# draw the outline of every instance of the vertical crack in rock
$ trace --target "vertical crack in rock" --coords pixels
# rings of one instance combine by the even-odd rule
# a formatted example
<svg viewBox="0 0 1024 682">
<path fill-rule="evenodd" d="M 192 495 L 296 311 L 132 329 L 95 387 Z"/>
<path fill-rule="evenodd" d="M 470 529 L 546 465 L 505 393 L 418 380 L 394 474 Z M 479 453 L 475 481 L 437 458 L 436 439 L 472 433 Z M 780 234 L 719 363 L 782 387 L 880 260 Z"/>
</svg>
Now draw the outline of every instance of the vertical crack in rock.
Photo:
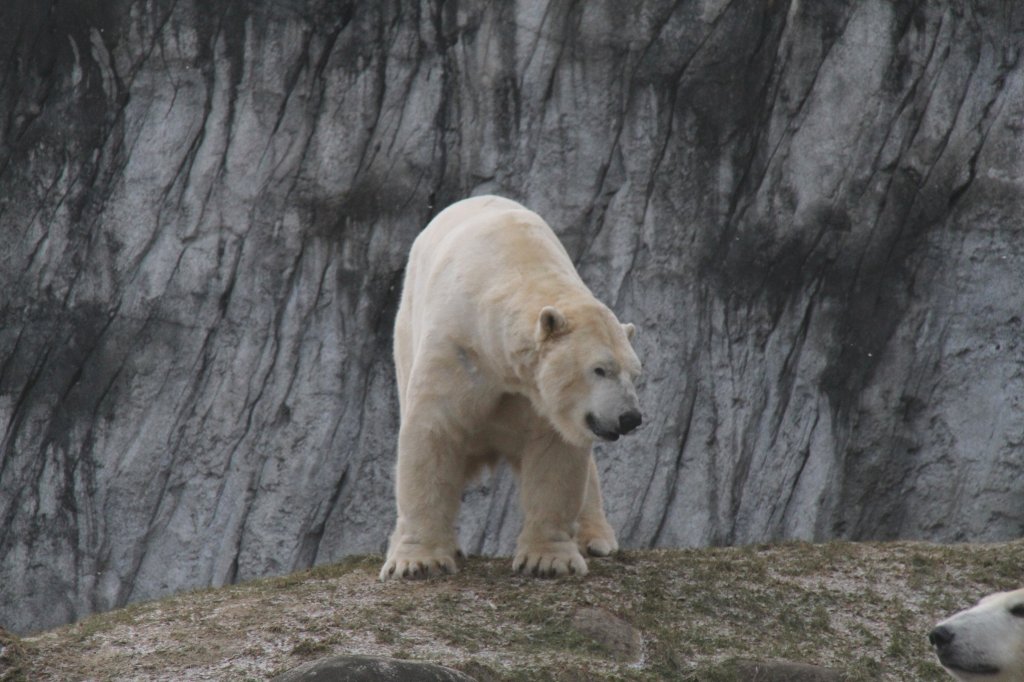
<svg viewBox="0 0 1024 682">
<path fill-rule="evenodd" d="M 683 462 L 684 453 L 689 439 L 696 406 L 697 391 L 695 386 L 687 391 L 687 400 L 682 404 L 686 414 L 682 428 L 671 480 L 667 490 L 666 500 L 662 505 L 662 513 L 649 545 L 653 547 L 658 545 L 667 524 L 671 523 L 670 514 L 673 507 L 672 502 L 676 497 L 680 477 L 684 471 Z M 646 486 L 644 498 L 639 506 L 642 510 L 646 505 L 647 499 L 647 492 L 651 490 L 654 480 L 649 480 Z M 636 524 L 634 524 L 634 533 L 636 530 Z M 693 386 L 692 382 L 687 386 Z"/>
<path fill-rule="evenodd" d="M 327 521 L 333 510 L 337 508 L 343 491 L 348 481 L 348 471 L 346 467 L 341 473 L 333 492 L 324 508 L 317 507 L 312 525 L 303 538 L 302 543 L 296 554 L 296 558 L 293 571 L 315 565 L 320 551 Z"/>
<path fill-rule="evenodd" d="M 1017 47 L 1009 61 L 1003 63 L 993 82 L 993 91 L 991 97 L 984 105 L 975 130 L 979 137 L 977 143 L 967 161 L 967 174 L 962 183 L 954 187 L 949 198 L 948 207 L 950 211 L 971 185 L 977 175 L 977 162 L 986 143 L 994 121 L 1001 113 L 1006 100 L 1004 94 L 1007 78 L 1020 64 L 1020 52 L 1022 48 Z M 1000 99 L 1004 100 L 997 111 L 993 112 L 994 105 Z"/>
</svg>

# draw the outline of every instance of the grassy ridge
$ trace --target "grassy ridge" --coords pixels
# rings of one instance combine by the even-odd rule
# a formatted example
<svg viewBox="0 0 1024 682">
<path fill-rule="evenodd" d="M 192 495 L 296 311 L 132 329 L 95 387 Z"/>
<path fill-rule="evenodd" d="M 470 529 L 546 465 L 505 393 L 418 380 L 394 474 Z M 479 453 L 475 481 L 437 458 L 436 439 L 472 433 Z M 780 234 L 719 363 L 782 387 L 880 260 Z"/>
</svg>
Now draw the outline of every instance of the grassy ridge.
<svg viewBox="0 0 1024 682">
<path fill-rule="evenodd" d="M 837 543 L 625 552 L 607 560 L 590 560 L 591 572 L 585 579 L 543 580 L 512 576 L 509 559 L 469 558 L 458 575 L 424 582 L 378 582 L 379 557 L 362 557 L 284 577 L 189 593 L 90 617 L 82 622 L 20 640 L 19 677 L 29 680 L 124 679 L 264 679 L 308 660 L 335 654 L 372 654 L 437 662 L 466 671 L 482 680 L 675 679 L 711 681 L 740 679 L 734 663 L 740 659 L 810 663 L 842 671 L 848 680 L 946 680 L 924 638 L 934 622 L 989 592 L 1024 585 L 1024 542 L 983 545 Z M 627 661 L 573 626 L 573 615 L 583 607 L 600 607 L 638 628 L 643 641 L 641 654 Z"/>
</svg>

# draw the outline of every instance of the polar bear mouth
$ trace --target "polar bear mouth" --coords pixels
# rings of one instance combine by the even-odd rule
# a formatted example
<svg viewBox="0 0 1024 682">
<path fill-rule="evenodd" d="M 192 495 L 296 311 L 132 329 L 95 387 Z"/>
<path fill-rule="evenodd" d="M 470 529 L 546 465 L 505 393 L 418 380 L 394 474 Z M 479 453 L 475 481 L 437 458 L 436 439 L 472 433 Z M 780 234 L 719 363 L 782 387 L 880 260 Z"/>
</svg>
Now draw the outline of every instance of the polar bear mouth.
<svg viewBox="0 0 1024 682">
<path fill-rule="evenodd" d="M 610 441 L 616 441 L 621 435 L 616 431 L 602 427 L 593 413 L 587 413 L 585 417 L 585 422 L 590 431 L 603 440 Z"/>
</svg>

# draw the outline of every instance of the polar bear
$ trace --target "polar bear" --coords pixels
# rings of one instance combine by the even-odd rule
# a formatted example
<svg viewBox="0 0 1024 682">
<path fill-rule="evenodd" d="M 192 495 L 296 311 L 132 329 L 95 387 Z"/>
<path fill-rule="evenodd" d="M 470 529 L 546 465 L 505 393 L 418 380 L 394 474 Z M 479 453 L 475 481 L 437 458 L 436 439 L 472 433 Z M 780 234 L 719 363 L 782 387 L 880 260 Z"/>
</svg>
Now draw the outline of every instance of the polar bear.
<svg viewBox="0 0 1024 682">
<path fill-rule="evenodd" d="M 961 681 L 982 680 L 989 682 L 1024 682 L 1024 588 L 1009 592 L 1001 592 L 987 596 L 972 608 L 962 611 L 939 623 L 929 634 L 929 639 L 941 663 L 950 675 Z"/>
<path fill-rule="evenodd" d="M 642 418 L 634 385 L 642 366 L 630 343 L 635 327 L 624 324 L 585 287 L 562 244 L 542 218 L 510 199 L 482 196 L 459 201 L 438 214 L 415 240 L 410 255 L 393 337 L 400 413 L 395 489 L 398 515 L 380 577 L 421 577 L 455 572 L 458 550 L 455 527 L 463 486 L 482 468 L 504 458 L 517 474 L 524 520 L 513 562 L 515 572 L 551 576 L 587 573 L 583 552 L 602 557 L 618 549 L 616 535 L 605 518 L 592 446 L 596 439 L 612 441 L 640 426 Z"/>
</svg>

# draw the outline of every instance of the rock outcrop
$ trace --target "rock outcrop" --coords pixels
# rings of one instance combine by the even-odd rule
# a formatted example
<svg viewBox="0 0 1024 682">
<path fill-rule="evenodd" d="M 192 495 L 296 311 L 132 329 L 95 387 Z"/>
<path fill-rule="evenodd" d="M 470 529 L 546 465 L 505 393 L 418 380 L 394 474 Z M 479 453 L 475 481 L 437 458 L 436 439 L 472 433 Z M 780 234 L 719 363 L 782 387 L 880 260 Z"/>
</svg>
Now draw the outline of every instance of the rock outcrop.
<svg viewBox="0 0 1024 682">
<path fill-rule="evenodd" d="M 291 570 L 381 548 L 393 517 L 391 481 L 397 417 L 390 354 L 391 327 L 407 249 L 419 229 L 445 204 L 473 193 L 498 192 L 523 201 L 549 219 L 597 295 L 639 328 L 646 421 L 641 434 L 598 450 L 610 518 L 626 547 L 746 543 L 798 538 L 1000 540 L 1024 533 L 1024 252 L 1020 216 L 1024 214 L 1024 9 L 1000 0 L 760 2 L 392 2 L 129 0 L 66 3 L 6 0 L 0 16 L 0 618 L 15 632 L 46 627 L 138 599 Z M 467 492 L 461 536 L 470 553 L 508 553 L 518 528 L 514 481 L 502 471 Z"/>
</svg>

